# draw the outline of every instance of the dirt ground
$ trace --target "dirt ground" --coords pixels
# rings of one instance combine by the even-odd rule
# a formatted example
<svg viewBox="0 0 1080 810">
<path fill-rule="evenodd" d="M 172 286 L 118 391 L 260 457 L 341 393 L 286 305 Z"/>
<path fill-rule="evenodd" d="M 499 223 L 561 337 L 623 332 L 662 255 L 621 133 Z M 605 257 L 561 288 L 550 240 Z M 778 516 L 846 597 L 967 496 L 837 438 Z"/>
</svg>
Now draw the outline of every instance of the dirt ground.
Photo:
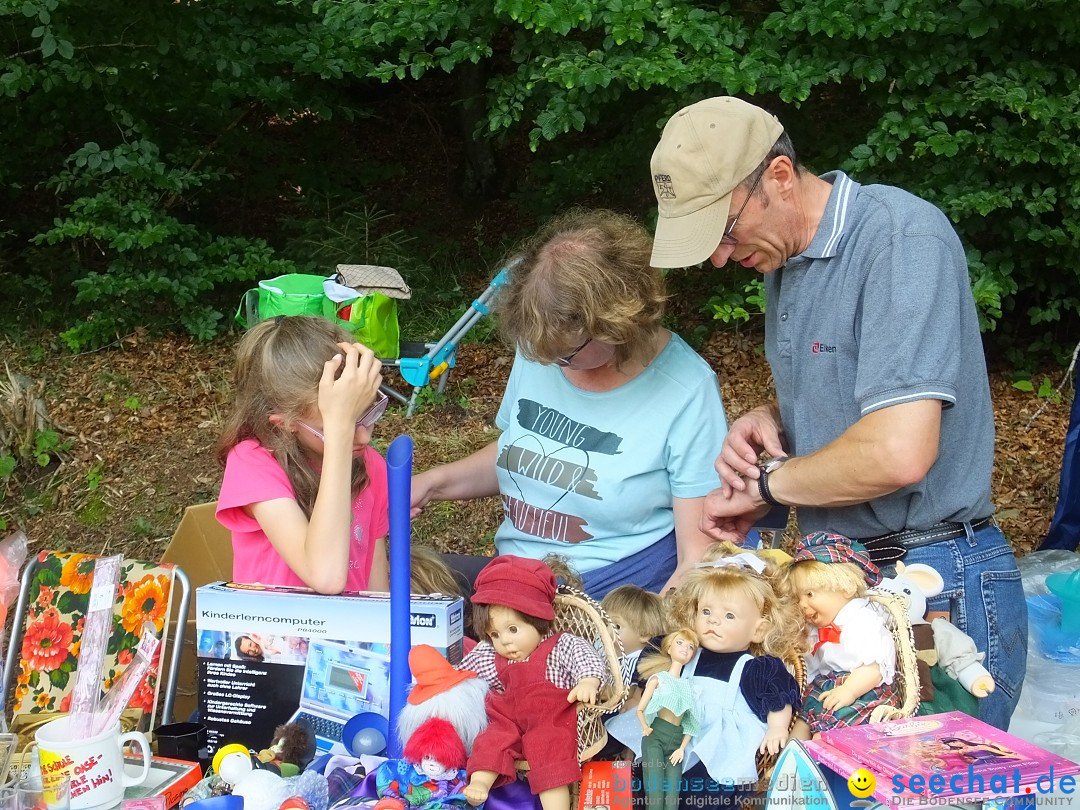
<svg viewBox="0 0 1080 810">
<path fill-rule="evenodd" d="M 149 560 L 161 556 L 185 506 L 215 499 L 222 474 L 213 454 L 219 426 L 227 408 L 233 338 L 207 344 L 176 337 L 152 339 L 137 333 L 106 349 L 73 356 L 48 337 L 33 346 L 0 343 L 11 371 L 43 383 L 47 415 L 70 446 L 44 468 L 25 461 L 5 484 L 0 510 L 10 529 L 22 526 L 35 549 L 50 548 L 97 553 L 111 551 Z M 1062 450 L 1069 412 L 1068 385 L 1062 402 L 1054 404 L 1014 388 L 1004 374 L 991 374 L 997 433 L 993 492 L 999 519 L 1019 554 L 1034 549 L 1047 529 L 1056 503 Z M 511 362 L 506 349 L 493 344 L 464 345 L 444 397 L 426 390 L 418 415 L 406 420 L 403 407 L 392 407 L 378 428 L 376 442 L 383 453 L 392 438 L 407 432 L 414 438 L 416 470 L 461 457 L 497 436 L 492 424 Z M 729 420 L 771 396 L 771 379 L 757 338 L 751 333 L 718 332 L 700 350 L 718 371 Z M 501 514 L 497 499 L 463 504 L 440 504 L 427 510 L 413 527 L 414 539 L 454 551 L 487 551 Z M 387 381 L 404 391 L 402 379 L 391 373 Z M 1048 372 L 1055 384 L 1062 378 L 1060 369 Z"/>
</svg>

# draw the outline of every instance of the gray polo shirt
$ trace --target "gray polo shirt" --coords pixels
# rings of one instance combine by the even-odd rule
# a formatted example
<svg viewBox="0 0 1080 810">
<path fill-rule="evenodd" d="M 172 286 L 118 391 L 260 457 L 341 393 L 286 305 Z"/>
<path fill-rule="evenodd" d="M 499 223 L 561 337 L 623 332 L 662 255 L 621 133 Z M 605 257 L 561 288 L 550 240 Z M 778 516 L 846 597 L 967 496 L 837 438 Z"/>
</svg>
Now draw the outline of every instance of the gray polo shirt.
<svg viewBox="0 0 1080 810">
<path fill-rule="evenodd" d="M 971 521 L 991 515 L 990 486 L 994 447 L 994 422 L 978 321 L 963 248 L 949 221 L 937 207 L 900 189 L 881 185 L 861 186 L 839 171 L 821 176 L 833 186 L 822 222 L 808 250 L 764 278 L 767 297 L 765 344 L 791 455 L 806 455 L 831 442 L 862 417 L 881 408 L 921 399 L 940 399 L 943 407 L 938 457 L 924 481 L 862 505 L 831 508 L 798 508 L 801 531 L 827 529 L 860 539 L 905 529 L 925 529 L 941 521 Z"/>
</svg>

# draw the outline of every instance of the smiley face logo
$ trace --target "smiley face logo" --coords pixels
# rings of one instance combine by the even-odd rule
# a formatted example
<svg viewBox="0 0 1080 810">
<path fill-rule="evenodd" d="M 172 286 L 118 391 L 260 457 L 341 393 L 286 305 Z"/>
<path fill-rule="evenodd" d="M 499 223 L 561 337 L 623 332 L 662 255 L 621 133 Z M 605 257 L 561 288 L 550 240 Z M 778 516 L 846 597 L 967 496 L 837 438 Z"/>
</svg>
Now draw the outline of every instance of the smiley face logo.
<svg viewBox="0 0 1080 810">
<path fill-rule="evenodd" d="M 859 769 L 850 775 L 848 782 L 849 791 L 856 797 L 864 798 L 870 796 L 874 791 L 876 787 L 876 780 L 873 774 L 865 769 Z"/>
</svg>

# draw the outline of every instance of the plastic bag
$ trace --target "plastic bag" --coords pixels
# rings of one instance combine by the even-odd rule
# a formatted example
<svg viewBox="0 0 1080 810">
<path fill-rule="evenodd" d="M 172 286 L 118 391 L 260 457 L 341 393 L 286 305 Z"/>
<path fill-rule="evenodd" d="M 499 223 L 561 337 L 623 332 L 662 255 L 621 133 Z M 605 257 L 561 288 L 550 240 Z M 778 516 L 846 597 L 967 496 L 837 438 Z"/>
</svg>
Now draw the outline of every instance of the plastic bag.
<svg viewBox="0 0 1080 810">
<path fill-rule="evenodd" d="M 19 575 L 27 556 L 28 546 L 26 535 L 19 531 L 6 536 L 0 543 L 0 669 L 6 659 L 6 637 L 4 629 L 9 607 L 16 598 L 19 590 Z M 5 695 L 0 696 L 0 731 L 6 731 L 7 726 L 3 719 L 5 715 Z"/>
</svg>

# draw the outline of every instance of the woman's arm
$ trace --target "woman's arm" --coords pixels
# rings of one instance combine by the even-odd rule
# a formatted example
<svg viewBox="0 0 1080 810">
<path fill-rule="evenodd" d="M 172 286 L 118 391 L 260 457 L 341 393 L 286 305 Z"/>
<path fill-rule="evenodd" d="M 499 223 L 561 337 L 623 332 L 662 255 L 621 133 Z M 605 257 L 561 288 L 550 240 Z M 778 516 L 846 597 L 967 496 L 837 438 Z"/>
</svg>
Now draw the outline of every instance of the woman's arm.
<svg viewBox="0 0 1080 810">
<path fill-rule="evenodd" d="M 674 497 L 673 505 L 677 553 L 677 566 L 676 570 L 660 592 L 665 594 L 669 588 L 677 586 L 685 572 L 701 560 L 705 550 L 713 540 L 702 531 L 700 527 L 704 497 L 694 498 L 684 498 Z"/>
<path fill-rule="evenodd" d="M 496 440 L 461 460 L 432 468 L 413 477 L 411 495 L 412 515 L 416 516 L 431 500 L 467 500 L 500 494 L 496 468 L 498 448 Z"/>
</svg>

